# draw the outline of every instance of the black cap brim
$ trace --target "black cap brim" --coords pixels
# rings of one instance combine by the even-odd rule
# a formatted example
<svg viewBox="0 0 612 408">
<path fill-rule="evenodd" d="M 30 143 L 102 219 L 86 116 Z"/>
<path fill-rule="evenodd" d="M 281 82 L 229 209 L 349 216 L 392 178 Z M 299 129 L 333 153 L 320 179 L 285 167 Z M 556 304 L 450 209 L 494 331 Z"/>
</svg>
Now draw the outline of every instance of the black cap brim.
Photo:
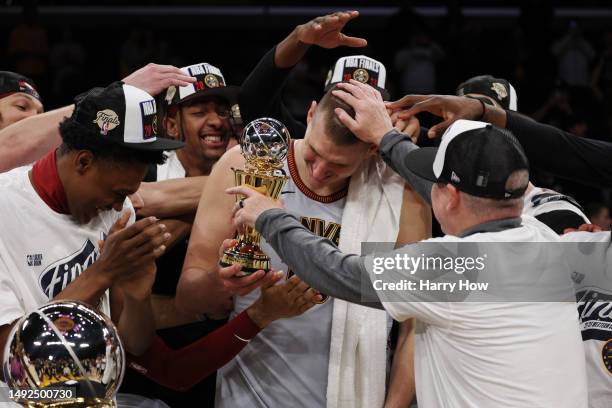
<svg viewBox="0 0 612 408">
<path fill-rule="evenodd" d="M 151 151 L 165 151 L 176 150 L 184 147 L 184 142 L 168 138 L 158 137 L 154 142 L 144 143 L 121 143 L 121 145 L 129 149 Z"/>
<path fill-rule="evenodd" d="M 423 147 L 410 152 L 405 159 L 406 167 L 415 174 L 420 177 L 434 183 L 440 181 L 435 175 L 433 171 L 433 165 L 438 149 L 437 147 Z"/>
<path fill-rule="evenodd" d="M 200 98 L 203 98 L 215 96 L 220 97 L 228 101 L 230 105 L 238 104 L 238 97 L 241 88 L 237 86 L 224 86 L 226 87 L 207 88 L 199 92 L 194 93 L 184 98 L 177 103 L 181 104 L 190 101 L 196 100 Z"/>
</svg>

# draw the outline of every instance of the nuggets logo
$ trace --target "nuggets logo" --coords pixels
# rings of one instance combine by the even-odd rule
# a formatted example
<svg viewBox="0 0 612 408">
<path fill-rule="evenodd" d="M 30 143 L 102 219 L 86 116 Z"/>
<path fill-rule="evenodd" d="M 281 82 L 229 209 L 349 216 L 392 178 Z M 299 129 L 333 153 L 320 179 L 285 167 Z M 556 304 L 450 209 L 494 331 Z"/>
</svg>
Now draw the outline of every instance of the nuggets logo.
<svg viewBox="0 0 612 408">
<path fill-rule="evenodd" d="M 219 87 L 219 81 L 216 76 L 211 74 L 207 74 L 204 78 L 204 81 L 207 87 L 210 88 L 215 88 Z"/>
<path fill-rule="evenodd" d="M 117 113 L 109 109 L 104 109 L 106 110 L 98 111 L 97 114 L 96 119 L 92 122 L 97 124 L 100 129 L 100 133 L 103 135 L 107 135 L 107 133 L 115 128 L 120 125 L 119 117 L 118 117 Z"/>
<path fill-rule="evenodd" d="M 369 74 L 367 70 L 363 69 L 359 69 L 355 70 L 352 75 L 353 79 L 360 82 L 364 83 L 368 83 L 369 78 Z"/>
<path fill-rule="evenodd" d="M 84 271 L 96 261 L 98 253 L 93 243 L 88 239 L 79 250 L 65 258 L 59 260 L 47 267 L 41 274 L 39 280 L 39 285 L 42 290 L 50 300 L 59 294 L 63 290 Z"/>
<path fill-rule="evenodd" d="M 606 367 L 610 374 L 612 374 L 612 339 L 605 343 L 605 344 L 602 349 L 602 359 L 604 363 L 605 367 Z"/>
<path fill-rule="evenodd" d="M 494 82 L 491 87 L 491 91 L 492 89 L 497 94 L 500 99 L 505 99 L 508 95 L 506 88 L 502 83 Z"/>
</svg>

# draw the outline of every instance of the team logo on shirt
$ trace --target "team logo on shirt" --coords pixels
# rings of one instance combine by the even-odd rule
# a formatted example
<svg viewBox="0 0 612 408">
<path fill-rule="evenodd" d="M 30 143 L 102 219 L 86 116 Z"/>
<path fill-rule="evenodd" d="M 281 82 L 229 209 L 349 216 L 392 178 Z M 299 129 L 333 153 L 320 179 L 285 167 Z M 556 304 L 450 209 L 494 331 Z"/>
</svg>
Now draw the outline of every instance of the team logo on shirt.
<svg viewBox="0 0 612 408">
<path fill-rule="evenodd" d="M 66 257 L 55 262 L 46 268 L 41 274 L 39 280 L 39 284 L 42 290 L 49 299 L 54 298 L 84 271 L 95 262 L 98 256 L 98 252 L 94 244 L 88 238 L 81 248 L 76 252 Z"/>
<path fill-rule="evenodd" d="M 602 352 L 602 357 L 604 364 L 606 367 L 610 374 L 612 374 L 612 339 L 605 343 L 603 347 Z"/>
<path fill-rule="evenodd" d="M 27 264 L 29 266 L 41 266 L 43 257 L 42 258 L 42 254 L 38 253 L 40 254 L 30 254 L 26 256 Z"/>
<path fill-rule="evenodd" d="M 592 340 L 607 341 L 612 339 L 612 294 L 604 292 L 598 289 L 590 288 L 576 292 L 579 317 L 581 322 L 581 328 L 583 341 Z"/>
</svg>

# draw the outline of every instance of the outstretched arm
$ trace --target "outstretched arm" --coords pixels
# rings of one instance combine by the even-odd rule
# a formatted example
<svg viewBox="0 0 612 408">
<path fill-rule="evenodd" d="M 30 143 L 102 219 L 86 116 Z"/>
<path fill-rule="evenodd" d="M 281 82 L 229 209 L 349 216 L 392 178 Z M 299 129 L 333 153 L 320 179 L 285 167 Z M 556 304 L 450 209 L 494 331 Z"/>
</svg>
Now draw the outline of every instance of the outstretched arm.
<svg viewBox="0 0 612 408">
<path fill-rule="evenodd" d="M 48 152 L 61 144 L 61 137 L 59 131 L 59 124 L 66 117 L 71 117 L 75 105 L 71 105 L 28 118 L 8 126 L 0 131 L 0 173 L 32 163 Z M 124 83 L 140 88 L 154 96 L 161 92 L 171 85 L 185 86 L 196 79 L 186 75 L 178 68 L 167 65 L 159 65 L 151 63 L 133 73 L 124 79 Z"/>
<path fill-rule="evenodd" d="M 367 46 L 367 40 L 347 36 L 341 32 L 347 23 L 358 16 L 358 11 L 340 12 L 316 18 L 304 24 L 298 26 L 282 41 L 265 55 L 243 83 L 240 96 L 240 103 L 241 113 L 246 123 L 263 116 L 270 116 L 282 121 L 294 137 L 301 137 L 304 133 L 305 129 L 302 123 L 294 119 L 282 102 L 281 95 L 282 88 L 292 68 L 303 58 L 310 46 L 317 45 L 326 48 L 335 48 L 339 46 L 362 47 Z"/>
</svg>

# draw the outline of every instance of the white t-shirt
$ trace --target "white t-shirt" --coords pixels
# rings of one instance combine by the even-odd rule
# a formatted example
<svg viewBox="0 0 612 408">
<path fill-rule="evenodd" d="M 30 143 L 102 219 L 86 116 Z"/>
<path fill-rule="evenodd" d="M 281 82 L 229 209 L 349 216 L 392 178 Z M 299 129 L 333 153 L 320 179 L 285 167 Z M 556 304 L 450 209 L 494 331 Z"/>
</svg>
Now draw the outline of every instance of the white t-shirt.
<svg viewBox="0 0 612 408">
<path fill-rule="evenodd" d="M 102 212 L 87 224 L 81 225 L 75 222 L 71 216 L 54 212 L 40 197 L 33 188 L 28 176 L 28 168 L 0 175 L 0 218 L 3 231 L 0 240 L 0 325 L 10 324 L 18 318 L 36 309 L 54 298 L 84 271 L 95 262 L 99 254 L 98 241 L 104 238 L 121 213 L 113 210 Z M 100 310 L 109 316 L 108 292 L 102 299 Z M 134 213 L 130 200 L 126 199 L 124 206 L 132 211 L 131 224 L 133 221 Z"/>
<path fill-rule="evenodd" d="M 612 255 L 611 232 L 598 232 L 600 233 L 578 232 L 566 234 L 561 237 L 562 241 L 575 243 L 584 241 L 584 244 L 567 245 L 565 252 L 572 269 L 572 277 L 575 286 L 584 347 L 586 360 L 589 397 L 589 407 L 594 408 L 612 407 Z"/>
<path fill-rule="evenodd" d="M 178 179 L 185 178 L 186 172 L 179 159 L 177 156 L 176 151 L 169 151 L 171 152 L 166 152 L 167 158 L 166 162 L 157 166 L 157 181 L 167 180 L 172 179 Z"/>
<path fill-rule="evenodd" d="M 551 302 L 525 301 L 521 302 L 495 301 L 462 302 L 454 301 L 427 301 L 441 295 L 427 295 L 424 291 L 410 292 L 399 292 L 396 301 L 383 301 L 384 306 L 394 319 L 403 321 L 410 317 L 417 317 L 414 357 L 416 385 L 419 408 L 462 407 L 557 407 L 578 408 L 587 406 L 587 392 L 584 353 L 581 342 L 576 304 L 572 302 L 573 290 L 567 263 L 552 250 L 555 244 L 531 244 L 538 242 L 558 242 L 559 238 L 553 231 L 532 217 L 524 216 L 521 226 L 496 232 L 475 233 L 464 238 L 448 236 L 426 240 L 412 256 L 417 258 L 423 253 L 433 257 L 439 251 L 426 243 L 443 243 L 449 248 L 457 247 L 455 242 L 486 243 L 486 275 L 478 275 L 479 280 L 483 282 L 490 278 L 501 284 L 519 282 L 522 276 L 540 276 L 546 283 L 550 277 L 561 289 L 567 302 Z M 396 269 L 383 272 L 395 274 L 394 282 L 400 279 L 415 280 L 414 276 Z M 368 268 L 373 282 L 381 277 Z M 374 255 L 366 258 L 366 265 L 372 265 Z M 429 279 L 428 270 L 416 275 L 423 274 Z"/>
</svg>

